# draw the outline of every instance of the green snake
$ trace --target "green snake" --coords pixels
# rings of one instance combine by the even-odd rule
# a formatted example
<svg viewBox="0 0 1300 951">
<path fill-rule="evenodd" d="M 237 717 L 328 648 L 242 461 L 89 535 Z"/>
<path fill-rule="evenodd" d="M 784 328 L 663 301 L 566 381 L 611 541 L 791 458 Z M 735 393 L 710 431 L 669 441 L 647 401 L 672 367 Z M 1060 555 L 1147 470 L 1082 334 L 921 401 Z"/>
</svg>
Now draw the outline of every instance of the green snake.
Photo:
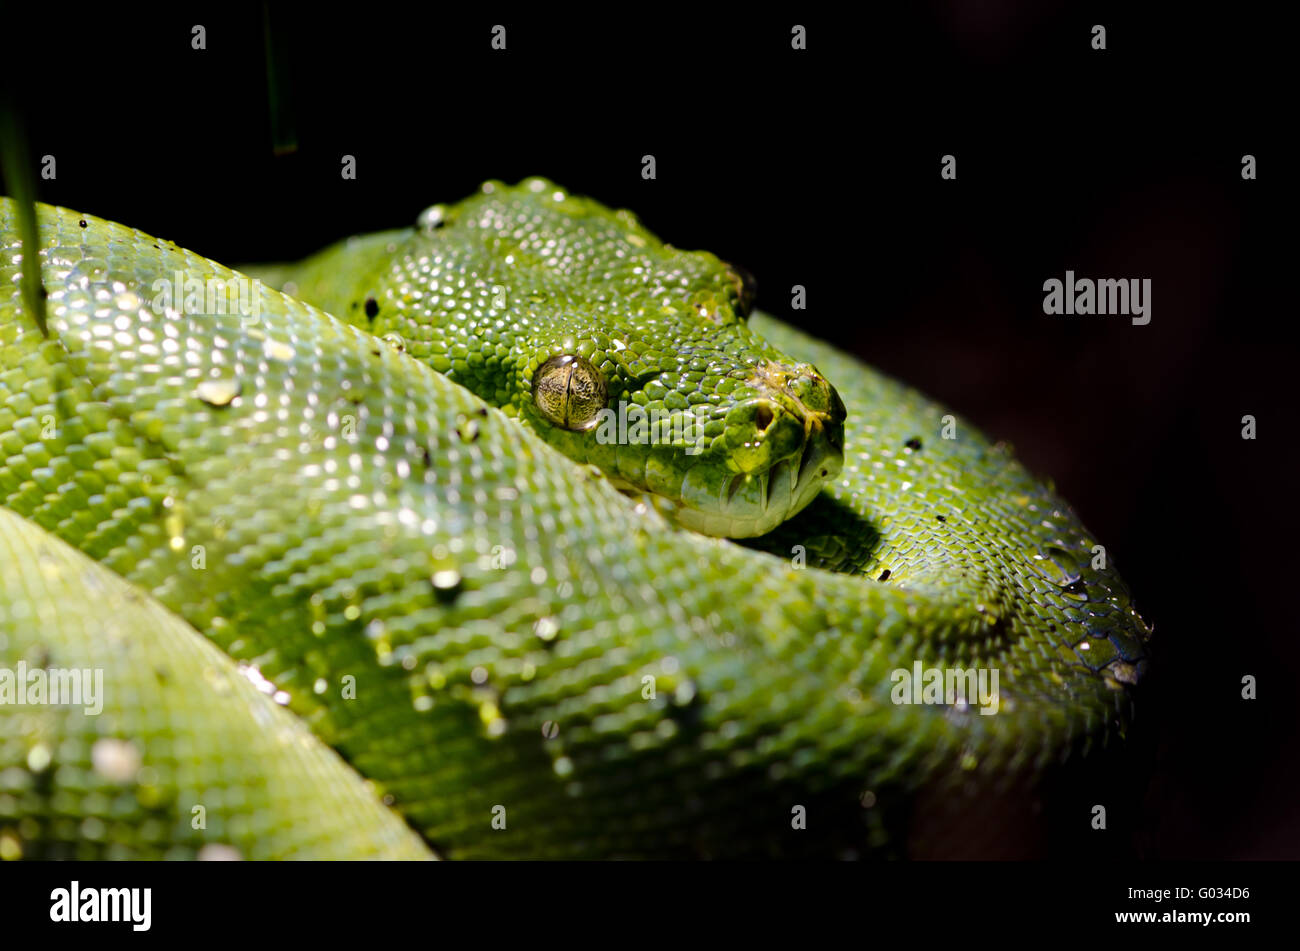
<svg viewBox="0 0 1300 951">
<path fill-rule="evenodd" d="M 0 703 L 0 857 L 694 857 L 898 854 L 898 827 L 917 791 L 995 787 L 1123 734 L 1150 637 L 1108 555 L 1063 501 L 961 417 L 753 308 L 751 279 L 712 255 L 665 245 L 634 218 L 537 178 L 427 209 L 411 228 L 345 241 L 301 263 L 246 275 L 139 231 L 66 209 L 37 205 L 47 337 L 23 302 L 16 204 L 0 198 L 0 670 L 103 670 L 102 713 L 69 704 Z M 996 713 L 963 696 L 900 703 L 898 671 L 997 670 Z M 246 290 L 237 309 L 187 287 Z"/>
</svg>

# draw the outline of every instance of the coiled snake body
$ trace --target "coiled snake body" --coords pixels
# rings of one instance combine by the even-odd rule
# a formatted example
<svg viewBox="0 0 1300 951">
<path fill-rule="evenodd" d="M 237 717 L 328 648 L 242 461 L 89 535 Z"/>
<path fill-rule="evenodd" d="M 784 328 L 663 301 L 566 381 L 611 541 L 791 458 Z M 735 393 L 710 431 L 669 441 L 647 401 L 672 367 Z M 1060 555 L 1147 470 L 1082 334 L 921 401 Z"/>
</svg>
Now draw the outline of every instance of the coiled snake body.
<svg viewBox="0 0 1300 951">
<path fill-rule="evenodd" d="M 961 419 L 833 349 L 755 312 L 747 278 L 710 255 L 669 249 L 633 219 L 536 179 L 428 210 L 413 229 L 345 242 L 298 266 L 262 272 L 292 297 L 160 239 L 66 209 L 37 206 L 49 338 L 23 306 L 15 204 L 0 201 L 0 670 L 103 669 L 103 712 L 72 705 L 0 703 L 0 855 L 7 857 L 291 857 L 334 856 L 599 857 L 841 854 L 888 844 L 890 808 L 921 784 L 1029 773 L 1121 730 L 1149 635 L 1107 558 L 1067 506 Z M 997 712 L 985 716 L 975 702 L 898 703 L 896 670 L 997 669 Z M 249 282 L 255 314 L 225 313 L 160 288 L 212 280 Z M 667 421 L 660 435 L 618 432 L 620 403 Z"/>
</svg>

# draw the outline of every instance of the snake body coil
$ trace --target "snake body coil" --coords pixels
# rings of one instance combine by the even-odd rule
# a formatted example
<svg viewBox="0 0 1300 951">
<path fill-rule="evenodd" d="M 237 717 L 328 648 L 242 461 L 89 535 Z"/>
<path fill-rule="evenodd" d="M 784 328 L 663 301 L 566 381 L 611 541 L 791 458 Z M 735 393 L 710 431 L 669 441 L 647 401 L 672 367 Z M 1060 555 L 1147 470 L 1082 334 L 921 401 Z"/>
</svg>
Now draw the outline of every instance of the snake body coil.
<svg viewBox="0 0 1300 951">
<path fill-rule="evenodd" d="M 415 229 L 354 241 L 277 275 L 296 297 L 254 283 L 257 319 L 157 301 L 160 282 L 248 279 L 212 261 L 118 224 L 38 205 L 48 340 L 22 305 L 15 205 L 0 199 L 0 505 L 0 667 L 105 668 L 104 713 L 0 704 L 0 852 L 31 857 L 184 857 L 221 847 L 249 857 L 441 853 L 453 857 L 604 857 L 834 854 L 881 845 L 897 805 L 920 784 L 1030 772 L 1121 730 L 1149 635 L 1119 578 L 1069 508 L 965 422 L 887 377 L 749 308 L 747 282 L 713 257 L 668 250 L 629 216 L 529 182 L 429 212 Z M 587 422 L 600 388 L 548 359 L 579 359 L 605 388 L 604 396 L 699 419 L 702 442 L 602 443 Z M 997 669 L 998 712 L 984 716 L 974 703 L 897 703 L 895 670 Z"/>
</svg>

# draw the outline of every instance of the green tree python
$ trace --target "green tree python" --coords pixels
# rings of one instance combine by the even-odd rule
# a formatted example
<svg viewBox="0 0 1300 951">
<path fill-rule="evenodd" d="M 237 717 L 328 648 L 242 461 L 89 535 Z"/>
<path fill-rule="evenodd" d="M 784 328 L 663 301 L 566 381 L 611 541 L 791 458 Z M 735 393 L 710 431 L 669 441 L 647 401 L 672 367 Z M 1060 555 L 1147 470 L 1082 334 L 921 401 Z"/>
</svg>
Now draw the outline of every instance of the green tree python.
<svg viewBox="0 0 1300 951">
<path fill-rule="evenodd" d="M 707 253 L 675 250 L 636 220 L 536 178 L 511 187 L 492 181 L 461 203 L 429 207 L 411 228 L 347 240 L 301 263 L 244 275 L 159 238 L 64 208 L 36 206 L 48 337 L 23 303 L 17 205 L 0 199 L 0 668 L 11 672 L 9 702 L 0 703 L 0 858 L 415 857 L 611 858 L 841 855 L 895 849 L 894 821 L 915 791 L 1029 776 L 1123 733 L 1150 636 L 1107 554 L 1066 504 L 963 419 L 834 349 L 755 311 L 750 277 Z M 997 671 L 995 711 L 953 693 L 899 703 L 902 675 L 955 668 Z M 36 671 L 102 670 L 102 711 L 16 698 Z M 246 291 L 237 308 L 187 290 L 214 286 Z"/>
</svg>

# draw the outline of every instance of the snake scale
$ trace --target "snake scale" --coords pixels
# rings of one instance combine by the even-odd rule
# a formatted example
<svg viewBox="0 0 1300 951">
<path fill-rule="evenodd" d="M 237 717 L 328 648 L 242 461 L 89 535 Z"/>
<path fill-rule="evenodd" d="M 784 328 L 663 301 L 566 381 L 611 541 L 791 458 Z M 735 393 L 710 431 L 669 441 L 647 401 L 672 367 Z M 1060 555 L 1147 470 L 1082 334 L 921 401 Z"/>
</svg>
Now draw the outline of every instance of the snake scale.
<svg viewBox="0 0 1300 951">
<path fill-rule="evenodd" d="M 915 791 L 1031 775 L 1123 732 L 1150 635 L 1104 552 L 1063 501 L 963 419 L 842 353 L 752 309 L 751 279 L 710 254 L 665 246 L 634 218 L 535 178 L 428 209 L 412 228 L 344 241 L 297 265 L 265 268 L 255 280 L 161 239 L 67 209 L 37 205 L 48 338 L 22 303 L 16 204 L 0 203 L 0 669 L 103 669 L 103 709 L 0 703 L 0 858 L 445 857 L 603 858 L 840 855 L 896 850 L 895 821 Z M 999 672 L 997 713 L 963 702 L 896 703 L 894 670 L 995 668 Z M 159 290 L 213 280 L 250 287 L 253 317 Z M 621 404 L 668 421 L 649 436 L 611 423 Z"/>
</svg>

